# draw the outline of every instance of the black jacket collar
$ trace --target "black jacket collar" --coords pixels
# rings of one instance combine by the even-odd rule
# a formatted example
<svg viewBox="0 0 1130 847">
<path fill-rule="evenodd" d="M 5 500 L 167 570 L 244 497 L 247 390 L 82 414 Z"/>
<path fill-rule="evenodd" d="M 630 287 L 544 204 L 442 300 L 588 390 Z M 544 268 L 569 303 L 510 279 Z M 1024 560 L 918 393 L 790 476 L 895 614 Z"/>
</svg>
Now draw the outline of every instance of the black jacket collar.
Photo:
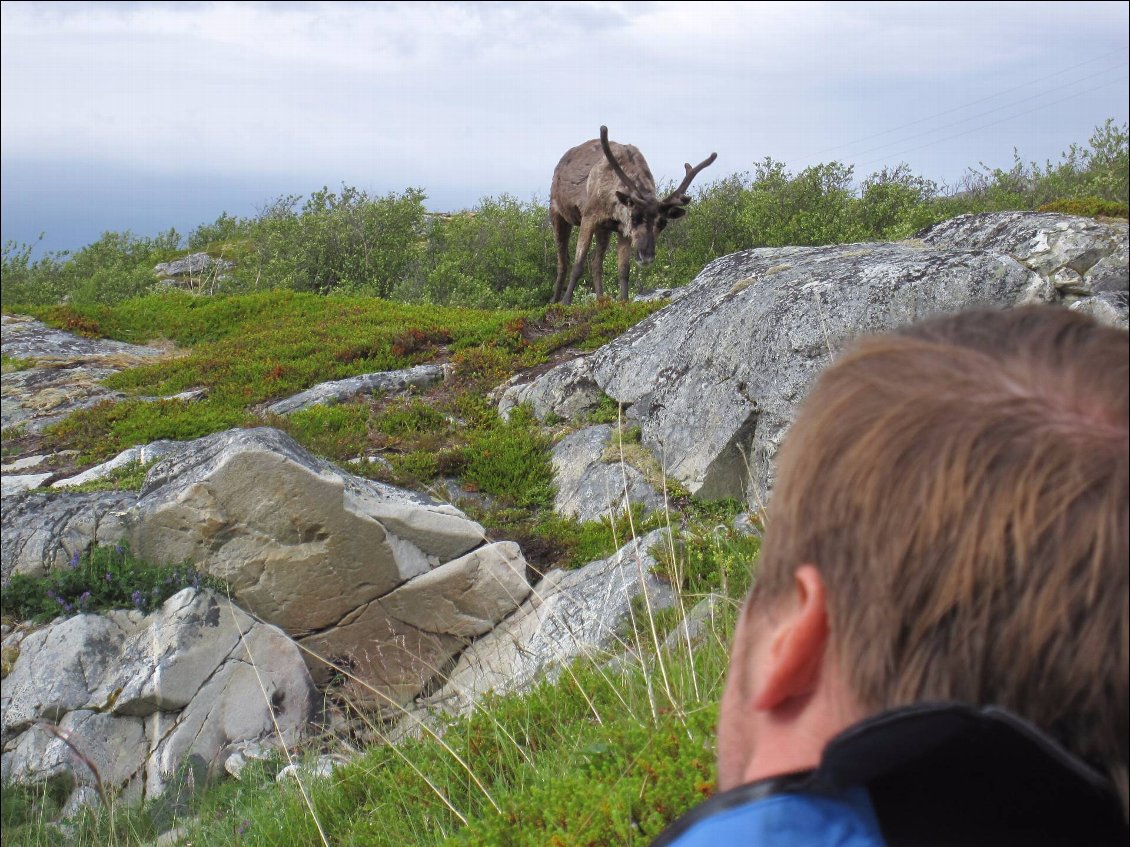
<svg viewBox="0 0 1130 847">
<path fill-rule="evenodd" d="M 782 792 L 835 793 L 854 786 L 866 786 L 889 847 L 954 847 L 958 845 L 1118 845 L 1124 847 L 1129 833 L 1117 795 L 1110 781 L 1031 724 L 1002 709 L 990 707 L 979 709 L 958 704 L 921 704 L 879 714 L 849 728 L 829 742 L 817 770 L 786 775 L 744 785 L 714 797 L 682 816 L 653 843 L 653 847 L 668 844 L 700 820 L 722 811 Z"/>
</svg>

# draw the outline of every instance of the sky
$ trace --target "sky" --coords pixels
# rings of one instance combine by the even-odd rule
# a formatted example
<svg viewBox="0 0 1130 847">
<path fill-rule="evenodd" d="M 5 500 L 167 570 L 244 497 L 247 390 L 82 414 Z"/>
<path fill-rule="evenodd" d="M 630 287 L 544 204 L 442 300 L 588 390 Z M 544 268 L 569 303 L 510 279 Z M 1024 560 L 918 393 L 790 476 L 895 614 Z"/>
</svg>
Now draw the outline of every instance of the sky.
<svg viewBox="0 0 1130 847">
<path fill-rule="evenodd" d="M 1025 161 L 1056 161 L 1071 143 L 1084 143 L 1105 120 L 1128 121 L 1130 3 L 1058 2 L 716 3 L 712 2 L 430 3 L 3 2 L 0 24 L 0 219 L 3 242 L 38 242 L 39 249 L 75 249 L 112 230 L 150 236 L 174 226 L 182 235 L 224 213 L 253 216 L 276 198 L 349 185 L 377 194 L 422 188 L 433 211 L 455 211 L 501 193 L 546 202 L 553 168 L 564 152 L 609 126 L 611 139 L 640 147 L 659 181 L 681 179 L 684 162 L 697 163 L 716 150 L 719 159 L 697 179 L 708 183 L 771 157 L 794 171 L 833 159 L 853 166 L 856 179 L 905 161 L 914 173 L 953 186 L 977 163 L 1008 168 L 1016 150 Z"/>
</svg>

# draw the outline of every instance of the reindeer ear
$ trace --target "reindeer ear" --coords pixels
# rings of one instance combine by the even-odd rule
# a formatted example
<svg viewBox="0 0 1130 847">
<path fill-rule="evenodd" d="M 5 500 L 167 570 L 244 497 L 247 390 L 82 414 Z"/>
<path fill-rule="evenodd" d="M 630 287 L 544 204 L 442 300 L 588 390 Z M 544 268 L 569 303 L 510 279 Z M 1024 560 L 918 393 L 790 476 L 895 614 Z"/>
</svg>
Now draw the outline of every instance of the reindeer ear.
<svg viewBox="0 0 1130 847">
<path fill-rule="evenodd" d="M 616 195 L 620 202 L 629 207 L 634 206 L 633 202 L 632 197 L 628 194 L 622 191 L 616 191 Z"/>
<path fill-rule="evenodd" d="M 687 215 L 687 210 L 681 206 L 674 206 L 665 210 L 664 214 L 667 219 L 677 219 Z"/>
</svg>

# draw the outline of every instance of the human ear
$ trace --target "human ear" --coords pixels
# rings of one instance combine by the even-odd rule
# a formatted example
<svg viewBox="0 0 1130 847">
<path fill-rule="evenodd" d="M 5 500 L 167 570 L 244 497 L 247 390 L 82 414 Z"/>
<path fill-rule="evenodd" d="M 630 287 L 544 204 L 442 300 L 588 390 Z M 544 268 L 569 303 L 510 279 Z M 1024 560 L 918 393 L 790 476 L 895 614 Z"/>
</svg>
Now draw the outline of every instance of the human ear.
<svg viewBox="0 0 1130 847">
<path fill-rule="evenodd" d="M 757 710 L 770 711 L 811 693 L 818 683 L 829 632 L 825 583 L 816 567 L 807 563 L 796 569 L 792 591 L 774 610 L 773 627 L 753 697 L 753 705 Z"/>
</svg>

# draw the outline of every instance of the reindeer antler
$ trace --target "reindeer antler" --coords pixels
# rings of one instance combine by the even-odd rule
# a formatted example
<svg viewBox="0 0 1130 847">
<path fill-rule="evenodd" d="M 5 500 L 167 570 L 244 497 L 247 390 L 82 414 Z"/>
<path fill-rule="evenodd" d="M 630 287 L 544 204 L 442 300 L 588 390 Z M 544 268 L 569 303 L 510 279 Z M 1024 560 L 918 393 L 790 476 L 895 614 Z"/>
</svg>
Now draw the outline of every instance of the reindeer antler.
<svg viewBox="0 0 1130 847">
<path fill-rule="evenodd" d="M 611 150 L 608 138 L 608 130 L 607 126 L 602 125 L 600 129 L 600 138 L 602 147 L 606 157 L 615 172 L 623 183 L 630 189 L 631 193 L 637 196 L 644 196 L 638 185 L 629 178 L 621 167 Z"/>
<path fill-rule="evenodd" d="M 661 202 L 664 204 L 676 202 L 674 198 L 681 196 L 690 185 L 697 174 L 714 162 L 718 154 L 714 152 L 705 160 L 693 168 L 689 163 L 685 163 L 686 174 L 681 184 Z"/>
</svg>

